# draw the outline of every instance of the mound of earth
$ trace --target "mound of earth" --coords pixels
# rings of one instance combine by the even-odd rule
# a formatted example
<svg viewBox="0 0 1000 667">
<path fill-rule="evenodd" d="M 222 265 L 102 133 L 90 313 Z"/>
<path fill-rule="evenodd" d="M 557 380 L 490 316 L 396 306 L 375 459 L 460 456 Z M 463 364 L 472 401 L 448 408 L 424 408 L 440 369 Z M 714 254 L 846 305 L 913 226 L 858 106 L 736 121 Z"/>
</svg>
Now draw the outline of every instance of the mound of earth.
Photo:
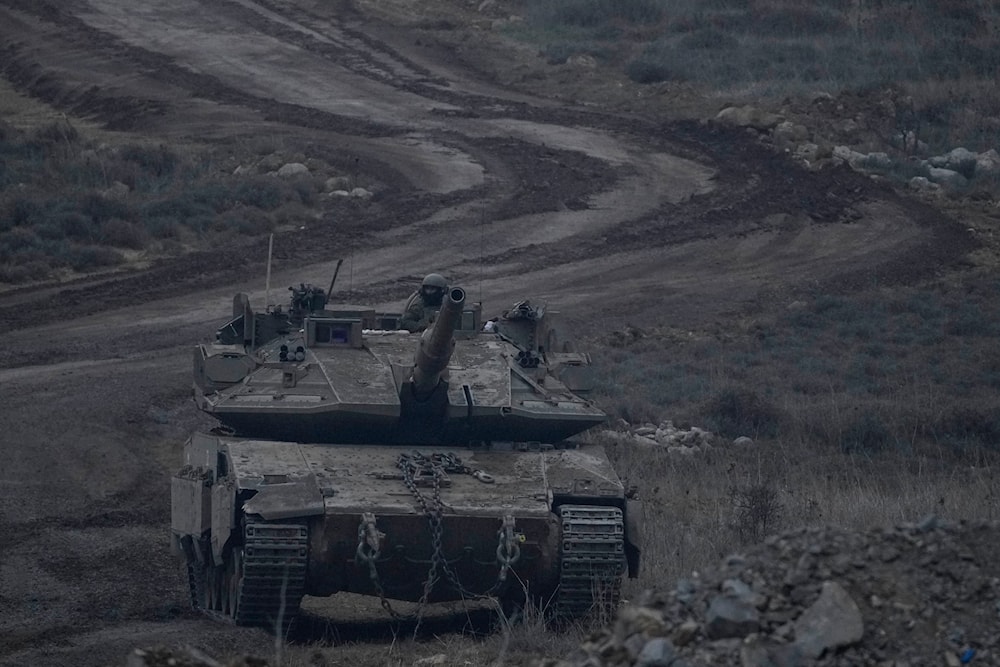
<svg viewBox="0 0 1000 667">
<path fill-rule="evenodd" d="M 668 592 L 647 591 L 637 603 L 622 610 L 613 624 L 595 634 L 564 660 L 542 660 L 539 667 L 596 667 L 600 666 L 687 667 L 698 665 L 741 665 L 745 667 L 792 667 L 802 665 L 877 665 L 889 667 L 920 665 L 1000 664 L 1000 523 L 947 523 L 931 516 L 920 523 L 866 532 L 852 532 L 830 528 L 811 528 L 768 538 L 765 543 L 725 560 L 716 571 L 693 574 Z"/>
</svg>

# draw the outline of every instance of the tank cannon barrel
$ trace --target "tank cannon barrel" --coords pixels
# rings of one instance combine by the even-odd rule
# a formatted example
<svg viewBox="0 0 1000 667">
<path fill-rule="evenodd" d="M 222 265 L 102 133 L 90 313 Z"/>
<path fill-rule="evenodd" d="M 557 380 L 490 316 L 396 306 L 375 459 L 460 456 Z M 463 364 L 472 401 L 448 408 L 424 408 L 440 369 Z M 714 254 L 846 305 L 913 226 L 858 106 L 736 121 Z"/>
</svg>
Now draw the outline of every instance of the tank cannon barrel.
<svg viewBox="0 0 1000 667">
<path fill-rule="evenodd" d="M 466 295 L 462 288 L 454 287 L 449 289 L 445 295 L 440 311 L 432 327 L 423 334 L 415 358 L 415 363 L 412 376 L 414 389 L 418 395 L 430 393 L 437 385 L 450 360 L 454 347 L 454 332 L 461 318 Z"/>
</svg>

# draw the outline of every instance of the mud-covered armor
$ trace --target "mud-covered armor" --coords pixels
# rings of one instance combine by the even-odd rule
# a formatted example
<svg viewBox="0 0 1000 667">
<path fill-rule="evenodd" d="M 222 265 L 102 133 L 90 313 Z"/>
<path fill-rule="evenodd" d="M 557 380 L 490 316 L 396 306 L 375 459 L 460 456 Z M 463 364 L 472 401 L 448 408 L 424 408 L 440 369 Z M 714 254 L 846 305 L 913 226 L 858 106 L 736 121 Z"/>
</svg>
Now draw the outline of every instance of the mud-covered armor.
<svg viewBox="0 0 1000 667">
<path fill-rule="evenodd" d="M 294 619 L 303 595 L 323 596 L 343 591 L 377 596 L 392 615 L 396 599 L 425 603 L 487 597 L 518 604 L 527 594 L 567 619 L 586 615 L 596 605 L 617 604 L 623 575 L 637 575 L 640 551 L 638 502 L 629 498 L 602 448 L 568 440 L 574 435 L 607 419 L 585 396 L 591 385 L 590 356 L 572 350 L 560 337 L 554 313 L 524 300 L 484 328 L 479 304 L 467 305 L 462 288 L 449 288 L 434 326 L 419 335 L 398 330 L 400 315 L 357 306 L 328 306 L 326 294 L 304 285 L 293 289 L 291 308 L 255 314 L 244 296 L 235 298 L 233 319 L 220 329 L 216 342 L 195 347 L 195 397 L 199 407 L 222 423 L 215 433 L 195 433 L 185 447 L 184 466 L 172 479 L 172 528 L 175 544 L 188 568 L 192 605 L 212 616 L 280 631 Z"/>
</svg>

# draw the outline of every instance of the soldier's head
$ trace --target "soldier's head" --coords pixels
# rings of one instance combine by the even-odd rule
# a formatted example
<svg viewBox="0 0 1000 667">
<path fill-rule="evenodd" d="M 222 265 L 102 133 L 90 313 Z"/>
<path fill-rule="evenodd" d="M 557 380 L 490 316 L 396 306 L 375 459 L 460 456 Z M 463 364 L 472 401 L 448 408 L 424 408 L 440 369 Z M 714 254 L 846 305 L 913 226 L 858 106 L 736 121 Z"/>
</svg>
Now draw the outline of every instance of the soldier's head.
<svg viewBox="0 0 1000 667">
<path fill-rule="evenodd" d="M 447 283 L 444 277 L 439 274 L 433 273 L 428 275 L 422 280 L 420 292 L 421 297 L 425 304 L 434 306 L 438 306 L 442 303 L 444 294 L 447 288 Z"/>
</svg>

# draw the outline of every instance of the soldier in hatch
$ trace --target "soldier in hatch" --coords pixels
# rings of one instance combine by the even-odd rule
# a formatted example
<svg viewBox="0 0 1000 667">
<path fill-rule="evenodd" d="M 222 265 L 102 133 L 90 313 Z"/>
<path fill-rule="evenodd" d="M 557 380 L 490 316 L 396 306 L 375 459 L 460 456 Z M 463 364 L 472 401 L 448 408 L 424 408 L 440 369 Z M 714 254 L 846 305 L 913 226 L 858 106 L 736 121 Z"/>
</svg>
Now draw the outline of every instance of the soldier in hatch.
<svg viewBox="0 0 1000 667">
<path fill-rule="evenodd" d="M 447 290 L 447 283 L 444 277 L 439 274 L 433 273 L 428 275 L 423 279 L 420 289 L 412 294 L 406 303 L 400 323 L 400 328 L 413 332 L 423 331 L 432 323 L 443 302 L 443 298 Z"/>
</svg>

